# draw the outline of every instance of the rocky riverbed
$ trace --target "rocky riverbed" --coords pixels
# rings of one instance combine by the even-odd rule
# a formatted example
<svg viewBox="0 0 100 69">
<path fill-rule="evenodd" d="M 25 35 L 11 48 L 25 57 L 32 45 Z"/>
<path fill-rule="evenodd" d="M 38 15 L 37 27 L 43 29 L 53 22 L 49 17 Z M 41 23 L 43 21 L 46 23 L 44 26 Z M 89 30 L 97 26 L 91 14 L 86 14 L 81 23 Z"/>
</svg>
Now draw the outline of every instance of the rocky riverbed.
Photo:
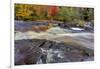
<svg viewBox="0 0 100 69">
<path fill-rule="evenodd" d="M 34 27 L 37 26 L 37 23 L 25 23 L 21 22 L 23 23 L 15 23 L 15 34 L 14 38 L 15 42 L 14 45 L 15 43 L 15 59 L 14 57 L 15 61 L 15 65 L 19 65 L 42 64 L 53 63 L 57 63 L 74 62 L 91 61 L 95 60 L 94 59 L 94 33 L 92 32 L 88 32 L 84 30 L 80 31 L 79 28 L 74 28 L 74 30 L 68 29 L 67 28 L 53 27 L 49 29 L 47 29 L 42 25 L 42 27 L 41 27 L 40 23 L 38 27 Z M 47 30 L 43 31 L 44 29 L 43 30 L 44 27 Z M 35 31 L 36 30 L 38 31 Z"/>
<path fill-rule="evenodd" d="M 72 41 L 72 43 L 66 42 L 58 42 L 45 39 L 24 39 L 22 40 L 15 40 L 15 65 L 24 65 L 28 64 L 26 65 L 31 64 L 43 64 L 52 63 L 56 63 L 71 62 L 75 62 L 88 61 L 92 61 L 94 60 L 93 56 L 94 58 L 94 53 L 93 49 L 90 49 L 83 46 L 81 46 L 81 44 L 76 43 Z"/>
</svg>

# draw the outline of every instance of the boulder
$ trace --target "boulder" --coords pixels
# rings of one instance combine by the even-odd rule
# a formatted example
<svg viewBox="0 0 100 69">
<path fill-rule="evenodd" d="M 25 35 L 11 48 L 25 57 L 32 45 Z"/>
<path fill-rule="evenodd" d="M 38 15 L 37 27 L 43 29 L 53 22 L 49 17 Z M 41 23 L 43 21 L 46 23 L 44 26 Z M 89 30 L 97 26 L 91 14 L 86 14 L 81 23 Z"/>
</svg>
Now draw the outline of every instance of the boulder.
<svg viewBox="0 0 100 69">
<path fill-rule="evenodd" d="M 62 42 L 57 42 L 44 39 L 26 39 L 22 40 L 15 40 L 15 65 L 20 65 L 35 64 L 40 64 L 51 63 L 55 63 L 70 62 L 75 62 L 86 61 L 90 60 L 88 61 L 92 60 L 90 61 L 95 60 L 93 59 L 94 55 L 94 51 L 91 49 L 85 48 L 85 47 L 80 45 L 80 44 L 75 43 L 75 44 L 66 43 Z M 92 56 L 92 59 L 91 58 Z"/>
</svg>

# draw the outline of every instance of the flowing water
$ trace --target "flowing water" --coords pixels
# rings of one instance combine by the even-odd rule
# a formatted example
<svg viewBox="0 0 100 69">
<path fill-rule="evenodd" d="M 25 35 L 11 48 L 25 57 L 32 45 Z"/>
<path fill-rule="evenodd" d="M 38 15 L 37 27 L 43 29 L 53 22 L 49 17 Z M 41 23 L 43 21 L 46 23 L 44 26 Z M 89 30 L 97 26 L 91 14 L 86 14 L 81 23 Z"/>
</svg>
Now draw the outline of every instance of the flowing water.
<svg viewBox="0 0 100 69">
<path fill-rule="evenodd" d="M 26 60 L 28 61 L 33 60 L 34 62 L 34 64 L 38 64 L 53 63 L 68 62 L 79 61 L 83 61 L 83 60 L 85 61 L 94 60 L 94 55 L 91 56 L 90 54 L 89 58 L 87 54 L 87 57 L 85 53 L 85 56 L 79 53 L 81 51 L 79 50 L 74 50 L 74 48 L 71 48 L 71 50 L 69 44 L 68 47 L 60 42 L 67 43 L 65 42 L 69 43 L 72 42 L 76 42 L 76 44 L 74 44 L 77 48 L 78 45 L 77 44 L 80 44 L 81 47 L 85 47 L 87 51 L 88 48 L 90 50 L 86 52 L 92 52 L 90 51 L 91 49 L 93 53 L 94 47 L 94 34 L 89 32 L 81 32 L 75 33 L 75 32 L 73 33 L 67 29 L 63 29 L 58 27 L 56 28 L 51 28 L 52 30 L 48 29 L 50 30 L 42 32 L 36 32 L 29 29 L 37 23 L 34 24 L 30 22 L 31 23 L 25 23 L 21 22 L 19 23 L 15 23 L 15 41 L 19 41 L 16 43 L 15 42 L 16 49 L 20 49 L 18 50 L 16 50 L 15 56 L 16 64 L 17 62 L 19 63 L 20 61 L 20 64 L 26 64 L 24 63 L 28 64 L 27 62 L 23 62 L 27 59 L 25 58 L 30 58 Z M 29 43 L 30 44 L 29 47 L 34 46 L 39 46 L 36 44 L 40 44 L 39 40 L 40 42 L 42 40 L 46 39 L 46 41 L 50 41 L 46 43 L 45 44 L 41 45 L 45 47 L 36 47 L 35 49 L 35 47 L 28 50 L 26 47 L 26 45 L 27 47 Z M 35 44 L 34 43 L 34 39 L 36 39 L 37 40 Z M 29 41 L 32 39 L 33 41 L 33 43 Z M 24 53 L 20 53 L 20 51 L 22 52 Z M 52 45 L 51 43 L 52 43 L 54 44 Z M 22 45 L 23 49 L 21 47 Z M 23 51 L 26 50 L 28 51 Z M 30 55 L 28 55 L 29 54 L 30 52 Z M 49 42 L 50 42 L 51 42 L 50 44 Z M 55 43 L 56 42 L 58 43 Z M 32 50 L 33 49 L 35 50 Z M 34 52 L 35 51 L 37 52 Z M 26 54 L 27 52 L 27 55 Z M 32 54 L 34 55 L 31 55 Z"/>
</svg>

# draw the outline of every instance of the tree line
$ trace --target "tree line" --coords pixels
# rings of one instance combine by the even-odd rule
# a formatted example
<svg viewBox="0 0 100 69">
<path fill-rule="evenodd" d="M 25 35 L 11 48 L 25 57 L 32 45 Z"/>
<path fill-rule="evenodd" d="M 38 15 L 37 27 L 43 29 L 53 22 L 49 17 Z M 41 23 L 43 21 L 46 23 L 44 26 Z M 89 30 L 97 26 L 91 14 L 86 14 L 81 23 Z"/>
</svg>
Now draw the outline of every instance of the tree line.
<svg viewBox="0 0 100 69">
<path fill-rule="evenodd" d="M 54 20 L 61 21 L 65 23 L 67 22 L 74 23 L 80 23 L 81 26 L 85 21 L 89 21 L 94 20 L 94 9 L 93 8 L 89 8 L 77 7 L 73 7 L 59 6 L 54 6 L 44 5 L 40 5 L 26 4 L 15 4 L 15 9 L 14 7 L 15 13 L 15 20 L 31 21 L 44 20 Z"/>
</svg>

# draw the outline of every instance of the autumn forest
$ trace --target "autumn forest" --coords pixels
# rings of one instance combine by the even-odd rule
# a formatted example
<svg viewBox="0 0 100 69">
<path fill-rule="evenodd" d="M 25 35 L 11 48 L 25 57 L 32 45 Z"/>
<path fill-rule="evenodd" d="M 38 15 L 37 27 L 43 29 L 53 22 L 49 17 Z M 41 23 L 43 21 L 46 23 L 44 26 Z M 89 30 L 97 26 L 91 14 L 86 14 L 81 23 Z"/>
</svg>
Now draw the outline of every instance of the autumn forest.
<svg viewBox="0 0 100 69">
<path fill-rule="evenodd" d="M 54 6 L 40 5 L 25 4 L 15 4 L 15 20 L 31 21 L 33 21 L 42 20 L 40 21 L 45 20 L 55 20 L 65 22 L 71 22 L 72 24 L 72 22 L 81 24 L 85 22 L 85 21 L 89 21 L 94 20 L 94 9 L 92 8 L 73 7 L 59 6 Z"/>
</svg>

